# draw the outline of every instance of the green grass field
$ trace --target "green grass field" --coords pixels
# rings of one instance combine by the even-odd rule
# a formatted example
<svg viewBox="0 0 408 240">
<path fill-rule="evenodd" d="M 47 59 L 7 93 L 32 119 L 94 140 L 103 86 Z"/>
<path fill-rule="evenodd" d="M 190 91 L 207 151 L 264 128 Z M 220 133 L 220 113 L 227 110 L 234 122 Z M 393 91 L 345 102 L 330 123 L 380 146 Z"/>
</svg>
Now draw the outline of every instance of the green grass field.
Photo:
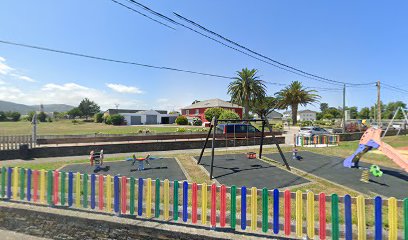
<svg viewBox="0 0 408 240">
<path fill-rule="evenodd" d="M 134 134 L 139 132 L 139 130 L 144 130 L 149 129 L 150 132 L 158 133 L 165 132 L 176 132 L 176 128 L 186 128 L 187 130 L 196 131 L 202 130 L 202 127 L 192 126 L 178 126 L 174 124 L 167 125 L 147 126 L 114 126 L 101 123 L 85 122 L 74 123 L 70 120 L 59 120 L 59 121 L 39 123 L 37 129 L 37 134 L 42 135 L 70 135 L 93 134 L 97 133 L 100 134 Z M 0 122 L 0 135 L 30 135 L 32 130 L 32 125 L 27 121 L 20 121 L 18 122 Z"/>
</svg>

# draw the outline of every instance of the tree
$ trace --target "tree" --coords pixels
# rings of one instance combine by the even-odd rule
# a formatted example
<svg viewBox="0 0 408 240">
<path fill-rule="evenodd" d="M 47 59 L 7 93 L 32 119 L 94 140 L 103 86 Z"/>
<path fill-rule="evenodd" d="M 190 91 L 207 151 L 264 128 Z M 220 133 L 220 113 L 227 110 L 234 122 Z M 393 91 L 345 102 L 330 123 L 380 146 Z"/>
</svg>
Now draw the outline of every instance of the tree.
<svg viewBox="0 0 408 240">
<path fill-rule="evenodd" d="M 238 114 L 230 110 L 224 110 L 219 117 L 220 120 L 239 120 L 240 118 Z"/>
<path fill-rule="evenodd" d="M 178 116 L 175 121 L 176 124 L 179 125 L 188 125 L 188 120 L 186 116 Z"/>
<path fill-rule="evenodd" d="M 358 118 L 363 119 L 369 119 L 370 117 L 370 109 L 367 107 L 363 107 L 358 114 Z"/>
<path fill-rule="evenodd" d="M 266 87 L 263 81 L 259 79 L 259 76 L 257 76 L 257 70 L 255 69 L 250 70 L 247 68 L 243 68 L 242 70 L 237 72 L 237 76 L 234 81 L 229 84 L 228 88 L 228 92 L 231 96 L 231 102 L 244 106 L 245 110 L 244 114 L 244 118 L 249 118 L 250 103 L 256 99 L 264 98 L 266 91 Z"/>
<path fill-rule="evenodd" d="M 0 121 L 6 121 L 7 119 L 6 113 L 4 111 L 0 111 Z"/>
<path fill-rule="evenodd" d="M 345 109 L 350 111 L 350 119 L 356 119 L 358 115 L 358 108 L 354 106 L 352 107 L 346 107 Z"/>
<path fill-rule="evenodd" d="M 406 104 L 404 102 L 400 101 L 395 101 L 397 102 L 390 102 L 385 106 L 385 110 L 383 114 L 383 118 L 386 119 L 392 119 L 392 118 L 397 110 L 398 109 L 401 107 L 404 109 L 406 108 Z M 402 112 L 400 111 L 399 111 L 396 116 L 396 119 L 403 119 L 404 117 Z"/>
<path fill-rule="evenodd" d="M 10 112 L 7 114 L 11 121 L 19 121 L 21 116 L 22 115 L 18 112 Z"/>
<path fill-rule="evenodd" d="M 330 120 L 333 119 L 333 115 L 329 113 L 325 113 L 322 117 L 324 119 Z"/>
<path fill-rule="evenodd" d="M 87 117 L 85 118 L 88 119 L 88 117 L 92 117 L 95 114 L 99 112 L 100 112 L 100 106 L 87 98 L 86 98 L 82 100 L 79 105 L 78 108 L 81 112 L 83 117 Z"/>
<path fill-rule="evenodd" d="M 204 116 L 207 121 L 211 122 L 213 118 L 214 117 L 219 118 L 219 117 L 224 110 L 225 109 L 219 108 L 207 108 L 204 113 Z"/>
<path fill-rule="evenodd" d="M 41 112 L 37 115 L 37 119 L 41 122 L 46 122 L 47 115 L 43 112 Z"/>
<path fill-rule="evenodd" d="M 94 116 L 94 122 L 98 123 L 102 123 L 103 121 L 103 114 L 101 113 L 96 113 Z"/>
<path fill-rule="evenodd" d="M 340 109 L 333 107 L 328 107 L 330 108 L 326 109 L 325 114 L 331 114 L 335 120 L 336 119 L 341 118 L 342 114 L 342 111 Z"/>
<path fill-rule="evenodd" d="M 74 118 L 83 116 L 83 114 L 81 110 L 77 107 L 73 108 L 67 112 L 67 113 L 71 119 Z"/>
<path fill-rule="evenodd" d="M 284 108 L 291 107 L 292 113 L 292 117 L 293 125 L 297 125 L 297 114 L 299 105 L 304 106 L 308 104 L 314 103 L 319 101 L 320 95 L 315 94 L 316 90 L 308 90 L 304 88 L 301 82 L 297 81 L 293 81 L 290 85 L 286 87 L 277 93 L 276 94 L 277 100 L 278 98 L 279 107 Z"/>
<path fill-rule="evenodd" d="M 111 116 L 111 121 L 112 125 L 122 125 L 124 122 L 124 116 L 123 116 L 119 114 L 114 114 L 112 115 Z"/>
<path fill-rule="evenodd" d="M 279 107 L 277 99 L 274 97 L 269 96 L 264 98 L 258 99 L 254 101 L 251 108 L 254 113 L 258 114 L 261 118 L 266 120 L 266 127 L 272 132 L 272 128 L 268 120 L 267 121 L 267 116 Z"/>
<path fill-rule="evenodd" d="M 323 114 L 329 107 L 328 103 L 320 103 L 320 109 Z"/>
</svg>

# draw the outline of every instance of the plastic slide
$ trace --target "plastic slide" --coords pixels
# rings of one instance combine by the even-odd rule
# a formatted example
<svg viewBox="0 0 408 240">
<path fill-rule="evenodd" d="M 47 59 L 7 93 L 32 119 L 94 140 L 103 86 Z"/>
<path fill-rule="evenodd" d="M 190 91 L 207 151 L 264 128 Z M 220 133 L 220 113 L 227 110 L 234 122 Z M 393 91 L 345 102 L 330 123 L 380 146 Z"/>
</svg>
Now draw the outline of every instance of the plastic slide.
<svg viewBox="0 0 408 240">
<path fill-rule="evenodd" d="M 395 149 L 389 145 L 381 141 L 381 129 L 369 128 L 363 135 L 360 140 L 358 149 L 350 156 L 344 160 L 343 165 L 344 167 L 353 168 L 353 167 L 358 168 L 358 164 L 361 157 L 363 155 L 367 152 L 373 149 L 377 149 L 384 153 L 388 157 L 404 170 L 408 173 L 408 160 L 401 154 Z"/>
</svg>

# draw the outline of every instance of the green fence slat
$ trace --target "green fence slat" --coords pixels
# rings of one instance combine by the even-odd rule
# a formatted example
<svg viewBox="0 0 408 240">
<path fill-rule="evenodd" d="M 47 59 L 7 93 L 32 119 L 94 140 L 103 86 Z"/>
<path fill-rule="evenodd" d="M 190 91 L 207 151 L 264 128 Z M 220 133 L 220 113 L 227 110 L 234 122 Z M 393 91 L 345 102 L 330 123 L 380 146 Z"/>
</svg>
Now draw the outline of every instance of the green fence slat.
<svg viewBox="0 0 408 240">
<path fill-rule="evenodd" d="M 25 170 L 24 168 L 20 168 L 20 200 L 24 200 L 25 196 Z"/>
<path fill-rule="evenodd" d="M 160 215 L 160 180 L 158 179 L 156 179 L 155 192 L 155 216 L 157 219 Z"/>
<path fill-rule="evenodd" d="M 60 189 L 60 201 L 62 206 L 65 205 L 66 200 L 65 196 L 66 192 L 66 174 L 65 172 L 61 172 L 60 175 L 60 179 L 61 177 L 60 182 L 61 180 L 60 184 L 61 188 Z"/>
<path fill-rule="evenodd" d="M 231 201 L 230 218 L 230 224 L 232 229 L 235 229 L 236 227 L 236 187 L 234 184 L 230 189 Z"/>
<path fill-rule="evenodd" d="M 265 188 L 263 188 L 262 191 L 262 231 L 267 233 L 269 224 L 268 221 L 268 190 Z"/>
<path fill-rule="evenodd" d="M 83 207 L 86 208 L 88 207 L 88 174 L 85 173 L 83 176 L 83 184 L 82 182 L 83 186 Z"/>
<path fill-rule="evenodd" d="M 5 192 L 6 186 L 6 173 L 7 171 L 5 167 L 2 167 L 1 172 L 1 196 L 4 198 L 6 194 L 6 190 Z"/>
<path fill-rule="evenodd" d="M 53 203 L 52 198 L 53 181 L 53 173 L 50 169 L 47 173 L 47 202 L 50 206 Z"/>
<path fill-rule="evenodd" d="M 338 195 L 336 194 L 332 194 L 331 197 L 331 206 L 332 228 L 332 239 L 335 240 L 339 239 L 339 216 L 338 199 Z"/>
<path fill-rule="evenodd" d="M 132 177 L 130 179 L 130 208 L 129 210 L 131 215 L 134 215 L 135 209 L 135 179 L 136 178 Z"/>
<path fill-rule="evenodd" d="M 405 235 L 404 239 L 408 239 L 408 198 L 405 198 L 404 201 L 404 237 Z"/>
<path fill-rule="evenodd" d="M 179 183 L 176 179 L 176 181 L 174 181 L 173 192 L 174 197 L 173 198 L 173 219 L 177 221 L 178 219 L 178 214 L 179 216 L 178 209 L 178 197 L 179 187 Z"/>
</svg>

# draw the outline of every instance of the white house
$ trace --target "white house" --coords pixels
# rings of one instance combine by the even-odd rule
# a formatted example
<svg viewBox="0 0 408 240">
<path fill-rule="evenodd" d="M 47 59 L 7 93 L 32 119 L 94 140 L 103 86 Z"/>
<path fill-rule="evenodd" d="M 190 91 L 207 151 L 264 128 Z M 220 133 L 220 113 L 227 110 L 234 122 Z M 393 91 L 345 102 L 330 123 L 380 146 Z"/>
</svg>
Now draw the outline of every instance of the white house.
<svg viewBox="0 0 408 240">
<path fill-rule="evenodd" d="M 127 125 L 141 125 L 160 124 L 171 124 L 175 123 L 175 119 L 179 116 L 176 114 L 161 113 L 155 110 L 147 110 L 145 111 L 139 111 L 135 113 L 120 113 L 124 118 L 126 122 Z"/>
<path fill-rule="evenodd" d="M 316 120 L 316 116 L 317 112 L 310 110 L 301 110 L 297 112 L 297 120 L 300 121 L 314 121 Z M 292 117 L 292 113 L 291 111 L 287 111 L 283 113 L 283 119 L 286 120 L 291 119 Z"/>
</svg>

